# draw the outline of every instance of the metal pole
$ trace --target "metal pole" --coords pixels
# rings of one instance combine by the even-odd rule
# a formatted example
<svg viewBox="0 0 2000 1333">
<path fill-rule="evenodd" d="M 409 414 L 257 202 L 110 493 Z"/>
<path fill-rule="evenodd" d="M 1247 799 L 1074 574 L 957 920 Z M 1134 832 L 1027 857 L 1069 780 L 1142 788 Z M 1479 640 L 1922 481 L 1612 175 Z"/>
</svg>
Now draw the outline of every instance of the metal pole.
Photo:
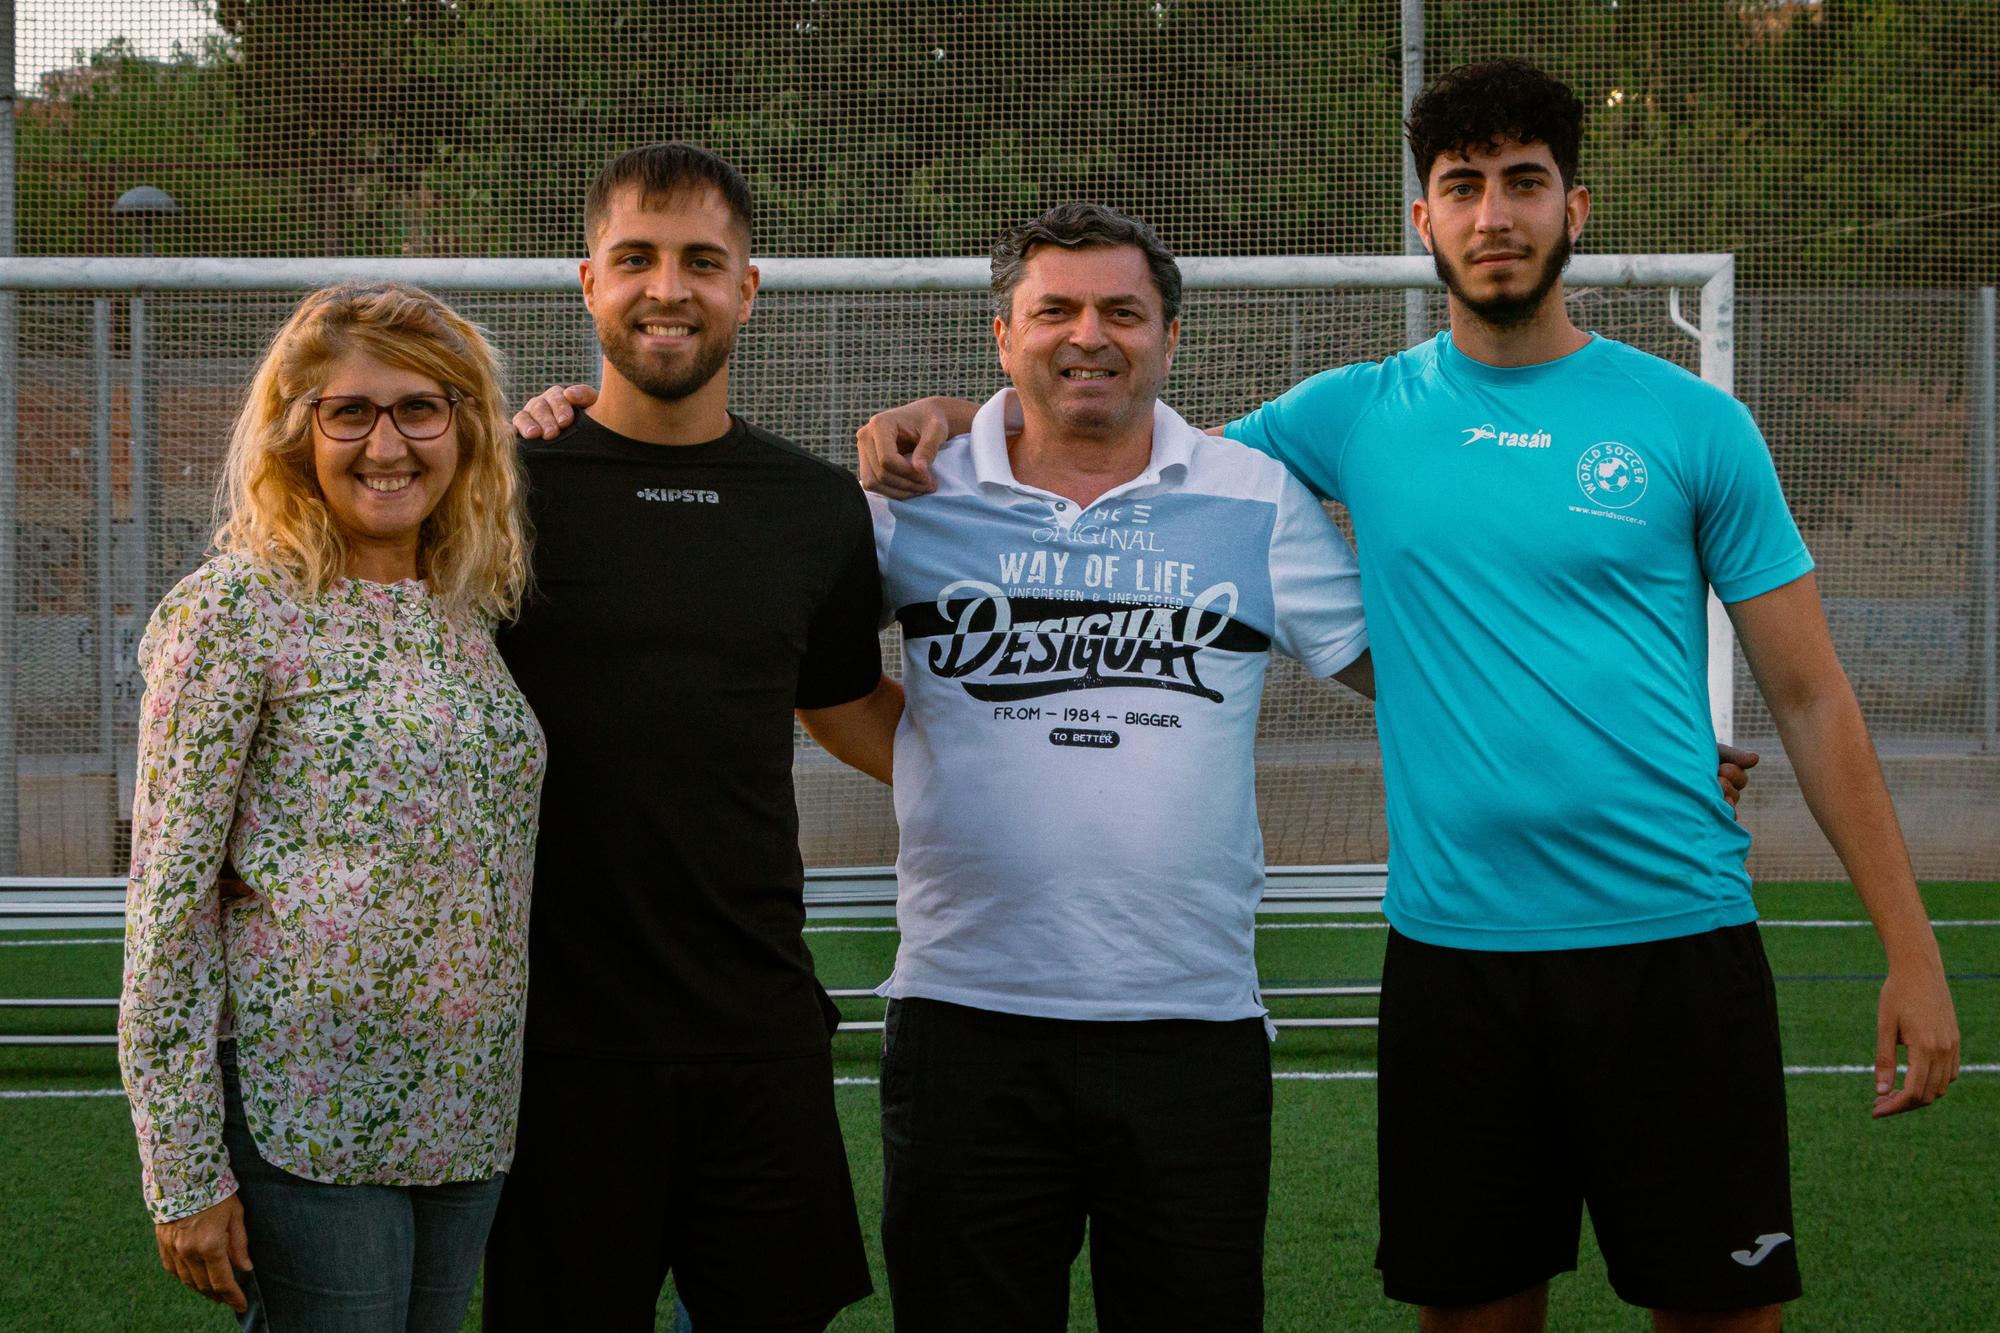
<svg viewBox="0 0 2000 1333">
<path fill-rule="evenodd" d="M 824 316 L 826 359 L 826 439 L 828 446 L 837 451 L 842 447 L 842 425 L 839 408 L 841 389 L 841 357 L 838 342 L 840 323 L 836 313 L 837 305 L 829 301 Z"/>
<path fill-rule="evenodd" d="M 107 773 L 117 774 L 117 762 L 114 719 L 116 634 L 113 605 L 114 578 L 113 495 L 111 452 L 112 380 L 111 357 L 111 301 L 107 296 L 93 299 L 93 493 L 96 589 L 95 618 L 99 702 L 98 715 L 98 745 Z"/>
<path fill-rule="evenodd" d="M 1403 252 L 1407 255 L 1424 255 L 1426 251 L 1409 215 L 1409 205 L 1423 193 L 1423 184 L 1417 178 L 1415 164 L 1403 142 L 1402 125 L 1423 85 L 1425 56 L 1423 0 L 1403 0 L 1401 7 L 1401 69 L 1402 85 L 1401 114 L 1395 138 L 1401 163 Z M 1431 331 L 1425 310 L 1426 293 L 1414 289 L 1404 293 L 1405 346 L 1413 346 L 1425 339 Z"/>
<path fill-rule="evenodd" d="M 1296 385 L 1307 376 L 1302 359 L 1302 336 L 1300 307 L 1297 298 L 1287 301 L 1288 321 L 1288 381 Z"/>
<path fill-rule="evenodd" d="M 1701 378 L 1733 395 L 1735 349 L 1734 260 L 1728 258 L 1701 288 Z M 1721 602 L 1711 590 L 1707 608 L 1708 676 L 1712 720 L 1717 739 L 1732 744 L 1735 738 L 1734 630 Z"/>
<path fill-rule="evenodd" d="M 132 611 L 141 618 L 150 610 L 149 590 L 151 586 L 149 520 L 152 498 L 152 461 L 148 447 L 146 374 L 147 358 L 146 298 L 142 294 L 129 297 L 130 345 L 129 384 L 130 450 L 130 511 L 135 585 L 132 590 Z"/>
<path fill-rule="evenodd" d="M 1996 362 L 2000 362 L 2000 329 L 1996 329 L 1996 287 L 1986 285 L 1976 292 L 1972 377 L 1976 465 L 1979 470 L 1979 537 L 1981 596 L 1981 680 L 1983 704 L 1983 749 L 2000 751 L 2000 443 L 1996 443 L 1996 412 L 2000 412 L 2000 390 L 1996 390 Z"/>
<path fill-rule="evenodd" d="M 17 873 L 19 858 L 18 766 L 15 687 L 21 658 L 17 622 L 17 538 L 19 522 L 17 475 L 18 298 L 14 292 L 0 292 L 0 875 Z M 16 254 L 15 65 L 15 0 L 0 0 L 0 259 Z"/>
</svg>

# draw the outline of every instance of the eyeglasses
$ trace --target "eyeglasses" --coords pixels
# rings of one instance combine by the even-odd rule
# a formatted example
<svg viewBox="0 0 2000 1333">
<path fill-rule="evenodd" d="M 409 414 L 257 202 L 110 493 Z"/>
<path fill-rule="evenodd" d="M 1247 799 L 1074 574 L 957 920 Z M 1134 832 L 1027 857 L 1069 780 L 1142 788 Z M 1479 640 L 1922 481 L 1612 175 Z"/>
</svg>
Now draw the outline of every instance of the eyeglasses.
<svg viewBox="0 0 2000 1333">
<path fill-rule="evenodd" d="M 308 400 L 320 430 L 330 439 L 338 441 L 357 441 L 370 436 L 381 414 L 387 413 L 398 432 L 410 440 L 426 440 L 442 436 L 450 427 L 459 398 L 449 394 L 421 394 L 403 398 L 391 404 L 378 404 L 363 396 L 318 397 Z"/>
</svg>

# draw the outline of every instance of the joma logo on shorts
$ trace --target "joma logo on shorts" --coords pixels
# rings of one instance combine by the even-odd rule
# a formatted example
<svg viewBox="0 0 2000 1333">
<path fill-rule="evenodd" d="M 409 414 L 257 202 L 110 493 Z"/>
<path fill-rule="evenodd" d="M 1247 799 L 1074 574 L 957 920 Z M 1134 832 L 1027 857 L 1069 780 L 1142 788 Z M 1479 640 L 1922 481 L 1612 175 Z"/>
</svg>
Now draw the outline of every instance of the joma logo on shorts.
<svg viewBox="0 0 2000 1333">
<path fill-rule="evenodd" d="M 1747 1250 L 1732 1251 L 1731 1258 L 1740 1265 L 1747 1267 L 1759 1265 L 1780 1245 L 1793 1239 L 1786 1233 L 1768 1233 L 1756 1237 L 1757 1248 L 1754 1252 Z"/>
<path fill-rule="evenodd" d="M 654 502 L 678 502 L 712 504 L 719 504 L 719 494 L 714 490 L 690 489 L 641 488 L 635 493 L 639 499 Z"/>
</svg>

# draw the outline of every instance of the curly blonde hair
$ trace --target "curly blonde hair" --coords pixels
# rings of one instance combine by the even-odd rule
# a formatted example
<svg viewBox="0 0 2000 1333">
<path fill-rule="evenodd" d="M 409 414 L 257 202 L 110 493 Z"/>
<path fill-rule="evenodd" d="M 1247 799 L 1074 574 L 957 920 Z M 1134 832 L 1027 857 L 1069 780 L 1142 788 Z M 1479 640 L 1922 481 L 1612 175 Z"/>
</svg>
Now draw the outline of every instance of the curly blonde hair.
<svg viewBox="0 0 2000 1333">
<path fill-rule="evenodd" d="M 310 595 L 322 593 L 346 570 L 348 540 L 329 510 L 314 473 L 311 398 L 336 360 L 354 350 L 429 377 L 462 398 L 456 413 L 459 465 L 450 487 L 419 531 L 418 571 L 446 604 L 505 620 L 517 613 L 529 576 L 530 538 L 524 505 L 525 484 L 501 389 L 500 359 L 479 329 L 425 290 L 399 283 L 346 284 L 323 288 L 305 297 L 272 340 L 233 427 L 218 488 L 216 551 L 239 552 L 272 566 Z"/>
</svg>

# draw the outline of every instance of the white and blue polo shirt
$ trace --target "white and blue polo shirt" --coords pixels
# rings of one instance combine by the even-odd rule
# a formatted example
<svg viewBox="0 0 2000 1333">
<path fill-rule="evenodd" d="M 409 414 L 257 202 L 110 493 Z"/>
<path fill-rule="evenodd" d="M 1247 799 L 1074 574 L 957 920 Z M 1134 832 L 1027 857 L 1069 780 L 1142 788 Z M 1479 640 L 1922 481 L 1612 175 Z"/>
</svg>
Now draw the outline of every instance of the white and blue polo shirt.
<svg viewBox="0 0 2000 1333">
<path fill-rule="evenodd" d="M 1708 588 L 1729 604 L 1796 581 L 1813 568 L 1756 425 L 1738 401 L 1671 364 L 1601 336 L 1557 361 L 1514 369 L 1488 366 L 1457 351 L 1447 334 L 1385 360 L 1319 374 L 1228 427 L 1228 434 L 1280 459 L 1319 494 L 1346 503 L 1354 522 L 1371 631 L 1391 847 L 1387 914 L 1398 931 L 1425 943 L 1486 950 L 1556 949 L 1646 942 L 1744 923 L 1756 917 L 1743 862 L 1750 840 L 1719 792 L 1706 685 Z"/>
<path fill-rule="evenodd" d="M 1346 667 L 1367 647 L 1354 556 L 1318 502 L 1274 458 L 1200 433 L 1164 405 L 1156 405 L 1151 461 L 1142 474 L 1085 507 L 1015 480 L 1003 428 L 1011 388 L 984 405 L 969 432 L 939 451 L 936 494 L 898 502 L 871 496 L 886 614 L 902 626 L 907 706 L 895 743 L 900 949 L 883 995 L 935 999 L 1014 1014 L 1090 1020 L 1238 1019 L 1262 1014 L 1252 940 L 1265 863 L 1254 798 L 1254 739 L 1269 649 L 1275 646 L 1323 677 Z"/>
</svg>

